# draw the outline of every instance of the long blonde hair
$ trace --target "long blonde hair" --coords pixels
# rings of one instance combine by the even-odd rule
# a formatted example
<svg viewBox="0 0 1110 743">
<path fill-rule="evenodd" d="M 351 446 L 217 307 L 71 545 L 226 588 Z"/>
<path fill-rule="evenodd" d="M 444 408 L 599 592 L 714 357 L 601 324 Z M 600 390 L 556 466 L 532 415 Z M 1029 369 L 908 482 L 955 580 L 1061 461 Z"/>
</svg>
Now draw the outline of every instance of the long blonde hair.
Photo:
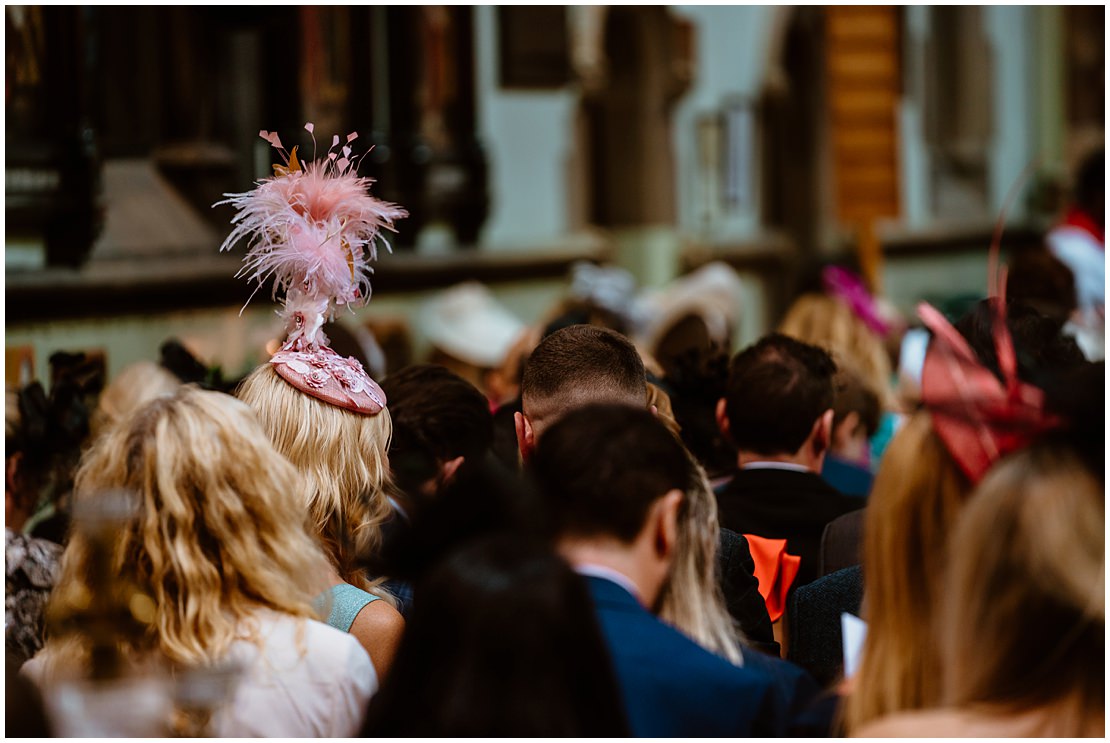
<svg viewBox="0 0 1110 743">
<path fill-rule="evenodd" d="M 327 560 L 311 535 L 295 491 L 300 478 L 292 465 L 277 453 L 246 405 L 229 396 L 188 386 L 173 396 L 156 399 L 104 433 L 88 451 L 75 477 L 75 503 L 92 502 L 106 491 L 124 489 L 139 497 L 139 514 L 124 527 L 110 559 L 113 572 L 152 598 L 155 605 L 150 633 L 122 650 L 136 662 L 156 651 L 172 663 L 195 666 L 216 662 L 248 625 L 243 624 L 260 607 L 299 617 L 319 618 L 311 600 L 326 587 Z M 59 586 L 71 588 L 88 584 L 91 548 L 81 530 L 74 531 L 64 553 Z M 70 635 L 47 640 L 47 659 L 52 670 L 81 668 L 88 661 L 88 637 Z M 55 591 L 50 609 L 64 614 L 65 591 Z"/>
<path fill-rule="evenodd" d="M 728 612 L 717 577 L 716 557 L 720 532 L 716 500 L 704 468 L 691 458 L 691 465 L 696 469 L 695 484 L 687 493 L 680 513 L 674 563 L 660 596 L 660 617 L 706 649 L 724 657 L 737 666 L 742 664 L 740 646 L 746 639 Z"/>
<path fill-rule="evenodd" d="M 381 526 L 390 516 L 388 447 L 392 432 L 391 417 L 386 409 L 373 416 L 357 414 L 316 399 L 299 391 L 280 377 L 270 364 L 262 364 L 244 380 L 237 393 L 239 398 L 253 409 L 278 451 L 285 455 L 302 474 L 305 482 L 302 496 L 317 535 L 342 580 L 364 590 L 373 591 L 392 603 L 392 599 L 380 586 L 382 580 L 369 580 L 361 567 L 361 560 L 376 550 L 381 542 Z"/>
<path fill-rule="evenodd" d="M 779 332 L 807 343 L 821 347 L 830 352 L 839 366 L 846 366 L 858 374 L 878 397 L 884 409 L 892 409 L 894 405 L 891 362 L 881 339 L 842 302 L 825 294 L 811 293 L 799 297 L 791 306 L 778 328 Z"/>
<path fill-rule="evenodd" d="M 950 537 L 950 560 L 945 577 L 946 592 L 937 627 L 946 705 L 962 707 L 992 703 L 1019 713 L 1035 707 L 1061 707 L 1060 714 L 1051 714 L 1054 736 L 1076 737 L 1090 735 L 1090 727 L 1104 717 L 1105 590 L 1104 489 L 1073 455 L 1058 446 L 1041 445 L 1016 453 L 993 469 L 980 484 Z"/>
<path fill-rule="evenodd" d="M 863 617 L 869 625 L 855 687 L 845 703 L 845 722 L 850 732 L 867 722 L 898 711 L 915 710 L 937 703 L 940 694 L 939 661 L 931 637 L 935 611 L 940 599 L 947 538 L 972 488 L 933 430 L 930 414 L 923 409 L 912 416 L 892 441 L 883 458 L 865 513 L 863 554 L 864 592 Z"/>
</svg>

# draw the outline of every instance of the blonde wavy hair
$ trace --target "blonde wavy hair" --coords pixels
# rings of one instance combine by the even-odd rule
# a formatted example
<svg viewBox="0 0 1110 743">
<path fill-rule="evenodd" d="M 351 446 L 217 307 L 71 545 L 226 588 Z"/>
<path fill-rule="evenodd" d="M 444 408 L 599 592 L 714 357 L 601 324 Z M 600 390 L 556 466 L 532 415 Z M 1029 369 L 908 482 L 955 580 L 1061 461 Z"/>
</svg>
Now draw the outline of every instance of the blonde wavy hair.
<svg viewBox="0 0 1110 743">
<path fill-rule="evenodd" d="M 96 437 L 125 418 L 151 400 L 160 397 L 171 395 L 183 384 L 178 378 L 162 366 L 153 362 L 143 360 L 125 367 L 101 393 L 96 409 L 90 421 L 91 434 Z"/>
<path fill-rule="evenodd" d="M 691 465 L 696 469 L 695 484 L 687 493 L 680 515 L 674 563 L 660 596 L 660 617 L 709 651 L 724 657 L 737 666 L 742 665 L 741 644 L 746 644 L 746 639 L 728 612 L 717 577 L 716 559 L 720 532 L 716 501 L 707 474 L 700 464 L 691 459 Z"/>
<path fill-rule="evenodd" d="M 862 562 L 864 577 L 863 618 L 868 622 L 868 630 L 853 691 L 846 700 L 844 715 L 849 734 L 867 722 L 900 711 L 916 710 L 935 705 L 940 697 L 939 659 L 932 635 L 936 612 L 941 600 L 947 540 L 973 488 L 933 430 L 930 412 L 922 410 L 914 414 L 892 440 L 882 460 L 865 513 Z"/>
<path fill-rule="evenodd" d="M 391 485 L 387 452 L 392 432 L 391 418 L 386 408 L 374 416 L 357 414 L 304 394 L 289 384 L 268 363 L 257 367 L 242 383 L 236 395 L 255 412 L 277 450 L 285 455 L 301 473 L 305 484 L 301 494 L 314 528 L 341 579 L 361 589 L 374 592 L 392 604 L 393 600 L 381 586 L 383 579 L 369 580 L 361 566 L 363 559 L 377 550 L 381 541 L 381 525 L 391 516 L 392 508 L 388 500 Z"/>
<path fill-rule="evenodd" d="M 893 409 L 895 405 L 891 362 L 882 340 L 842 302 L 825 294 L 809 293 L 798 298 L 791 306 L 778 328 L 779 332 L 807 343 L 821 347 L 831 353 L 838 366 L 846 366 L 858 374 L 879 398 L 884 409 Z"/>
<path fill-rule="evenodd" d="M 989 472 L 973 495 L 950 538 L 950 557 L 945 578 L 946 591 L 936 632 L 942 662 L 943 704 L 959 708 L 994 704 L 1000 711 L 1021 714 L 1037 707 L 1050 711 L 1047 734 L 1056 737 L 1087 737 L 1104 719 L 1105 585 L 1104 487 L 1063 447 L 1041 444 L 1014 454 Z"/>
<path fill-rule="evenodd" d="M 75 504 L 93 502 L 106 491 L 125 489 L 138 495 L 139 513 L 123 528 L 110 559 L 113 574 L 148 595 L 155 603 L 147 637 L 124 639 L 123 655 L 137 662 L 159 653 L 171 663 L 194 667 L 220 660 L 234 639 L 250 633 L 250 618 L 261 607 L 289 615 L 318 619 L 312 599 L 327 587 L 327 560 L 311 535 L 295 492 L 300 475 L 274 448 L 248 408 L 230 396 L 186 386 L 173 396 L 156 399 L 106 432 L 86 454 L 75 477 Z M 88 585 L 92 568 L 89 542 L 80 529 L 75 529 L 65 551 L 58 585 L 67 589 L 54 593 L 48 613 L 66 615 L 72 590 Z M 79 633 L 49 638 L 45 650 L 48 673 L 80 669 L 88 664 L 89 638 Z"/>
</svg>

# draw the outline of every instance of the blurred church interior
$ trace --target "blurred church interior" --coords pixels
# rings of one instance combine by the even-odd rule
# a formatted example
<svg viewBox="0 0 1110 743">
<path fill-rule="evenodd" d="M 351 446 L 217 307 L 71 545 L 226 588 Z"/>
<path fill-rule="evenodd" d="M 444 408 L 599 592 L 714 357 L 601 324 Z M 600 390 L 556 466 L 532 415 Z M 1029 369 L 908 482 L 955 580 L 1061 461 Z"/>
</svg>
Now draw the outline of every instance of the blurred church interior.
<svg viewBox="0 0 1110 743">
<path fill-rule="evenodd" d="M 414 355 L 427 348 L 415 312 L 430 296 L 461 281 L 479 280 L 523 323 L 534 323 L 566 290 L 570 266 L 581 260 L 623 266 L 645 287 L 655 287 L 717 259 L 735 267 L 745 288 L 736 344 L 750 342 L 771 328 L 820 265 L 835 261 L 854 266 L 877 292 L 908 313 L 919 299 L 941 301 L 986 290 L 986 245 L 1012 185 L 1022 189 L 1007 215 L 1005 251 L 1036 245 L 1063 205 L 1074 170 L 1084 154 L 1104 144 L 1104 9 L 1097 6 L 371 6 L 216 6 L 6 6 L 6 267 L 8 382 L 47 377 L 47 357 L 58 348 L 102 353 L 110 375 L 177 335 L 199 356 L 235 375 L 259 362 L 278 321 L 264 298 L 239 311 L 250 290 L 234 275 L 242 255 L 218 254 L 233 210 L 211 204 L 268 174 L 275 155 L 257 133 L 264 128 L 311 153 L 306 121 L 322 142 L 353 131 L 375 194 L 411 212 L 376 265 L 373 301 L 341 322 L 388 337 L 392 328 L 407 327 Z M 13 349 L 27 364 L 11 365 Z"/>
</svg>

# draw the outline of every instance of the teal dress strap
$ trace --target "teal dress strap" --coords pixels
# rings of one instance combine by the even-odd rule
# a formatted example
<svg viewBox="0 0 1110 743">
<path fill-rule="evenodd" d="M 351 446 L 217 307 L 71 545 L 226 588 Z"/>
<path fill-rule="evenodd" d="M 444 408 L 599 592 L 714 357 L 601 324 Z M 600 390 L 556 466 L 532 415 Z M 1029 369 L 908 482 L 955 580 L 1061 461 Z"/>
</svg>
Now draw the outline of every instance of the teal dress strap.
<svg viewBox="0 0 1110 743">
<path fill-rule="evenodd" d="M 331 587 L 329 592 L 318 597 L 315 603 L 318 607 L 322 607 L 325 601 L 330 598 L 330 613 L 325 623 L 344 632 L 349 632 L 350 628 L 359 612 L 367 605 L 381 597 L 377 596 L 345 583 Z"/>
</svg>

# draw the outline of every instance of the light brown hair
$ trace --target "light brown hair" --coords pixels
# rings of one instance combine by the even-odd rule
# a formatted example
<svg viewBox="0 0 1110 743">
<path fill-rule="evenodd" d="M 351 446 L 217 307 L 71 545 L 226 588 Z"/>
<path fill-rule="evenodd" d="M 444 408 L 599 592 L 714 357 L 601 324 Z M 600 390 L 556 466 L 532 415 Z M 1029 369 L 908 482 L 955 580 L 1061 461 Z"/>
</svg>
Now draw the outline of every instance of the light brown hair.
<svg viewBox="0 0 1110 743">
<path fill-rule="evenodd" d="M 799 297 L 791 306 L 778 328 L 780 333 L 823 348 L 831 353 L 838 366 L 848 367 L 858 374 L 878 397 L 883 407 L 890 410 L 894 405 L 891 362 L 882 340 L 842 302 L 823 294 L 811 293 Z"/>
<path fill-rule="evenodd" d="M 892 440 L 883 458 L 866 508 L 862 562 L 865 583 L 863 617 L 869 625 L 854 689 L 845 703 L 845 721 L 850 732 L 867 722 L 895 712 L 932 706 L 940 699 L 939 662 L 931 639 L 934 614 L 940 598 L 947 538 L 972 488 L 933 430 L 930 414 L 923 410 L 914 414 Z"/>
<path fill-rule="evenodd" d="M 743 664 L 739 644 L 746 641 L 741 631 L 729 613 L 717 577 L 716 559 L 720 532 L 716 499 L 704 469 L 691 457 L 691 467 L 695 470 L 693 485 L 685 492 L 685 500 L 679 515 L 678 533 L 674 561 L 660 595 L 660 617 L 708 650 L 724 657 L 737 666 Z"/>
<path fill-rule="evenodd" d="M 90 422 L 91 433 L 95 437 L 125 418 L 151 400 L 160 397 L 172 395 L 182 384 L 176 376 L 160 365 L 150 361 L 139 361 L 124 368 L 101 393 L 94 413 Z"/>
<path fill-rule="evenodd" d="M 1052 716 L 1055 736 L 1082 737 L 1104 716 L 1105 590 L 1104 513 L 1103 487 L 1066 448 L 1042 444 L 1016 453 L 989 472 L 972 497 L 951 536 L 944 598 L 937 630 L 946 705 L 961 707 L 993 703 L 1018 714 L 1036 707 L 1066 707 Z"/>
</svg>

